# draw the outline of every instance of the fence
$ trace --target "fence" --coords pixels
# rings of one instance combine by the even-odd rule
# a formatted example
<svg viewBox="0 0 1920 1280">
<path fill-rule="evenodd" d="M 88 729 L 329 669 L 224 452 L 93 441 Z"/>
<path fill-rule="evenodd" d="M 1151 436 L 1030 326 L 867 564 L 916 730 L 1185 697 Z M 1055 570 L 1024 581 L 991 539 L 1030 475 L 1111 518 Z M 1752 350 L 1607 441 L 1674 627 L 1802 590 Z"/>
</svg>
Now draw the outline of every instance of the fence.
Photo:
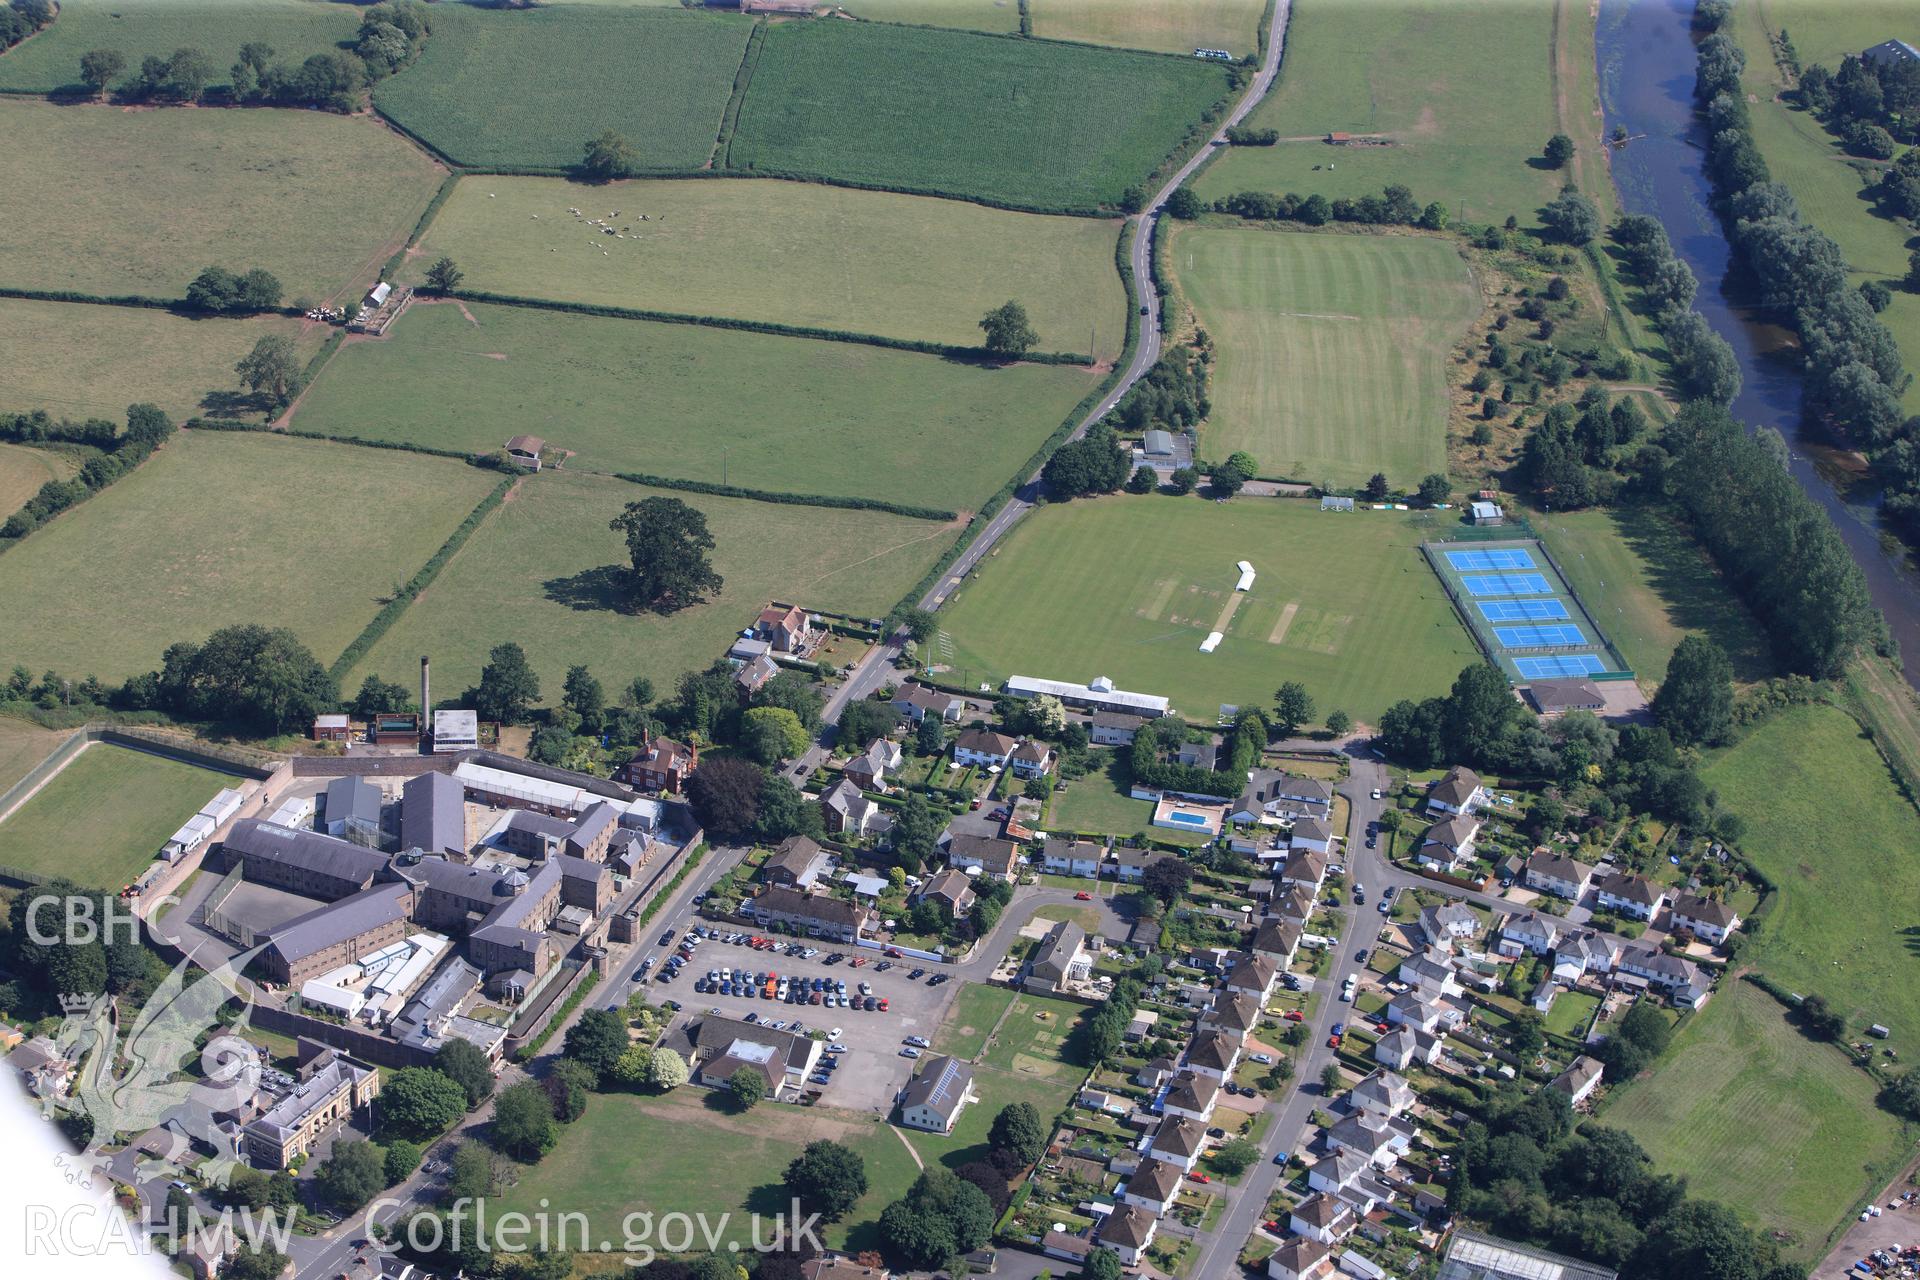
<svg viewBox="0 0 1920 1280">
<path fill-rule="evenodd" d="M 1453 538 L 1439 542 L 1421 542 L 1420 550 L 1446 594 L 1459 620 L 1487 658 L 1514 682 L 1524 679 L 1514 659 L 1521 656 L 1598 652 L 1595 658 L 1613 664 L 1610 670 L 1588 674 L 1583 678 L 1635 679 L 1635 674 L 1576 592 L 1545 544 L 1533 536 L 1515 538 L 1510 527 L 1483 531 L 1501 537 Z M 1546 593 L 1561 598 L 1570 605 L 1570 620 L 1592 638 L 1590 644 L 1529 646 L 1524 649 L 1508 649 L 1494 632 L 1495 625 L 1521 625 L 1517 622 L 1497 624 L 1484 616 L 1464 590 L 1462 573 L 1445 560 L 1445 553 L 1464 542 L 1505 543 L 1537 553 L 1552 574 Z M 1538 565 L 1526 572 L 1546 577 Z M 1463 532 L 1474 526 L 1461 526 Z"/>
</svg>

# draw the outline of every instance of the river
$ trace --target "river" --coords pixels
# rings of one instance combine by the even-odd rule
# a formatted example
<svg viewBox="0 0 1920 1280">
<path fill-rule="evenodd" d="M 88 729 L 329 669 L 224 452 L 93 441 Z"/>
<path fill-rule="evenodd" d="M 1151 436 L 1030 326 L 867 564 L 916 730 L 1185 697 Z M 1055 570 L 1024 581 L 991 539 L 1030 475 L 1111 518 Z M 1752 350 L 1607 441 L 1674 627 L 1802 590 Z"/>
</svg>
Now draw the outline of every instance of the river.
<svg viewBox="0 0 1920 1280">
<path fill-rule="evenodd" d="M 1877 517 L 1878 494 L 1854 455 L 1840 453 L 1802 421 L 1800 371 L 1787 348 L 1793 335 L 1777 326 L 1761 322 L 1743 302 L 1739 275 L 1730 276 L 1731 246 L 1710 206 L 1711 187 L 1704 172 L 1704 130 L 1694 115 L 1695 50 L 1689 26 L 1694 0 L 1601 0 L 1596 45 L 1606 132 L 1623 125 L 1633 140 L 1612 152 L 1612 174 L 1624 211 L 1658 217 L 1675 249 L 1701 282 L 1694 306 L 1734 348 L 1744 383 L 1731 411 L 1744 422 L 1780 429 L 1791 446 L 1791 473 L 1805 491 L 1829 513 L 1856 561 L 1903 654 L 1920 655 L 1920 574 L 1899 545 L 1881 534 Z M 1920 661 L 1907 669 L 1907 678 L 1920 689 Z"/>
</svg>

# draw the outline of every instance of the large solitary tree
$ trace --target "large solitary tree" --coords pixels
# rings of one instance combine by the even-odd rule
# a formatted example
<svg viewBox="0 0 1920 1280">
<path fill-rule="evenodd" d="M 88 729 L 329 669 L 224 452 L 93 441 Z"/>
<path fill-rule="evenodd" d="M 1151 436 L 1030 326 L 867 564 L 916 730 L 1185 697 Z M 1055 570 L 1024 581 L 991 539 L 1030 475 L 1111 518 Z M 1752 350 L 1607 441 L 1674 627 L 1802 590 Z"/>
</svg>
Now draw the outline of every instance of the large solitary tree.
<svg viewBox="0 0 1920 1280">
<path fill-rule="evenodd" d="M 103 95 L 110 84 L 121 75 L 126 65 L 124 56 L 116 49 L 94 49 L 82 55 L 80 62 L 82 80 L 98 95 Z"/>
<path fill-rule="evenodd" d="M 723 579 L 713 568 L 707 553 L 717 546 L 703 512 L 673 497 L 655 496 L 630 504 L 609 523 L 612 530 L 624 535 L 631 564 L 627 582 L 630 598 L 635 607 L 665 612 L 697 602 L 702 594 L 721 590 Z"/>
<path fill-rule="evenodd" d="M 269 335 L 259 339 L 249 353 L 236 364 L 235 370 L 246 387 L 258 397 L 269 412 L 277 412 L 285 407 L 292 399 L 301 369 L 291 339 L 281 335 Z"/>
<path fill-rule="evenodd" d="M 638 164 L 638 156 L 631 144 L 618 132 L 608 130 L 585 144 L 581 169 L 583 176 L 595 181 L 607 181 L 628 176 Z"/>
<path fill-rule="evenodd" d="M 785 1185 L 808 1211 L 819 1212 L 826 1221 L 836 1221 L 850 1211 L 869 1187 L 862 1157 L 846 1147 L 830 1140 L 817 1140 L 808 1144 L 803 1153 L 789 1164 L 785 1173 Z"/>
<path fill-rule="evenodd" d="M 985 338 L 985 346 L 988 351 L 1007 358 L 1017 358 L 1027 353 L 1038 341 L 1039 335 L 1031 326 L 1027 312 L 1019 302 L 1011 300 L 986 314 L 980 322 Z"/>
</svg>

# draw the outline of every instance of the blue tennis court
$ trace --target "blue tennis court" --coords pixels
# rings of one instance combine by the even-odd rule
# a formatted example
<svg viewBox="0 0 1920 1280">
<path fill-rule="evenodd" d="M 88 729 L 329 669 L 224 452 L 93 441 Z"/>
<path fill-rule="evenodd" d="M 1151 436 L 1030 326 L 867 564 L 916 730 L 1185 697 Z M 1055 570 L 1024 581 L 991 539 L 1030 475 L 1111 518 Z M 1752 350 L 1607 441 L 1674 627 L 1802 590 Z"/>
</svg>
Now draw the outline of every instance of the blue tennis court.
<svg viewBox="0 0 1920 1280">
<path fill-rule="evenodd" d="M 1558 624 L 1503 626 L 1494 627 L 1494 632 L 1502 646 L 1509 649 L 1525 649 L 1588 644 L 1587 640 L 1578 626 L 1571 623 Z"/>
<path fill-rule="evenodd" d="M 1518 658 L 1513 660 L 1520 675 L 1527 679 L 1550 679 L 1594 674 L 1606 670 L 1605 664 L 1599 656 L 1592 654 L 1576 654 Z"/>
<path fill-rule="evenodd" d="M 1537 567 L 1529 551 L 1523 548 L 1507 548 L 1503 549 L 1476 549 L 1446 552 L 1446 558 L 1453 569 L 1458 572 L 1515 570 L 1520 569 L 1532 569 Z"/>
<path fill-rule="evenodd" d="M 1543 573 L 1535 572 L 1522 572 L 1518 573 L 1497 572 L 1491 573 L 1463 575 L 1461 580 L 1471 595 L 1477 597 L 1535 595 L 1547 595 L 1555 593 Z"/>
<path fill-rule="evenodd" d="M 1571 616 L 1565 603 L 1559 599 L 1539 599 L 1483 601 L 1476 602 L 1478 610 L 1487 621 L 1493 623 L 1565 620 Z"/>
</svg>

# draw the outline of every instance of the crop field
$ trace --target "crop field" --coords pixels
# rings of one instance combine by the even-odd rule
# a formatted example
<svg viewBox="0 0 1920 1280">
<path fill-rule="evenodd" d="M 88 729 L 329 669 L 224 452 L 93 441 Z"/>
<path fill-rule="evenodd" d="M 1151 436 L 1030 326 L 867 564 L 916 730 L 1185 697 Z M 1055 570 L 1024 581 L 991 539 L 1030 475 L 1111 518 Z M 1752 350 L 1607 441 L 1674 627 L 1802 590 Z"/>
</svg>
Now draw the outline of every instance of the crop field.
<svg viewBox="0 0 1920 1280">
<path fill-rule="evenodd" d="M 224 787 L 234 784 L 233 777 L 166 758 L 100 742 L 86 747 L 13 814 L 0 823 L 0 864 L 68 878 L 83 886 L 118 891 L 150 863 L 168 837 Z"/>
<path fill-rule="evenodd" d="M 67 479 L 78 471 L 78 461 L 71 454 L 10 444 L 0 444 L 0 522 L 17 510 L 43 486 L 50 481 Z"/>
<path fill-rule="evenodd" d="M 857 17 L 878 21 L 973 30 L 1009 35 L 1019 30 L 1019 0 L 847 0 L 838 6 Z"/>
<path fill-rule="evenodd" d="M 626 564 L 625 544 L 607 525 L 625 506 L 660 492 L 610 478 L 556 471 L 529 478 L 480 527 L 434 582 L 346 679 L 355 688 L 366 673 L 400 679 L 427 653 L 452 689 L 474 681 L 491 646 L 511 639 L 524 645 L 549 697 L 556 697 L 567 666 L 585 662 L 612 688 L 645 674 L 664 692 L 683 672 L 705 667 L 724 653 L 734 635 L 773 597 L 860 616 L 884 614 L 928 568 L 958 533 L 956 527 L 879 513 L 790 506 L 685 493 L 673 494 L 706 513 L 717 546 L 711 557 L 725 587 L 705 602 L 670 615 L 621 613 L 613 609 L 609 568 Z"/>
<path fill-rule="evenodd" d="M 1258 459 L 1263 473 L 1307 482 L 1357 486 L 1378 470 L 1403 487 L 1445 467 L 1447 413 L 1446 360 L 1479 309 L 1479 294 L 1459 253 L 1445 240 L 1410 236 L 1380 237 L 1187 228 L 1171 241 L 1172 267 L 1218 350 L 1211 417 L 1203 430 L 1203 452 L 1219 457 L 1244 449 Z"/>
<path fill-rule="evenodd" d="M 1545 3 L 1517 4 L 1509 0 L 1298 0 L 1293 9 L 1281 81 L 1246 122 L 1252 127 L 1276 129 L 1285 141 L 1270 147 L 1232 147 L 1196 180 L 1197 192 L 1210 199 L 1245 190 L 1352 197 L 1379 192 L 1386 184 L 1405 183 L 1422 204 L 1438 199 L 1457 219 L 1484 222 L 1516 215 L 1528 226 L 1565 177 L 1529 163 L 1558 127 L 1552 79 L 1553 6 Z M 1393 145 L 1331 147 L 1318 140 L 1333 132 L 1388 135 Z"/>
<path fill-rule="evenodd" d="M 121 421 L 129 403 L 153 402 L 178 419 L 203 412 L 235 417 L 252 408 L 233 367 L 261 337 L 277 334 L 292 338 L 303 362 L 316 352 L 324 339 L 325 327 L 279 316 L 239 318 L 191 317 L 154 309 L 0 299 L 0 346 L 8 357 L 0 366 L 0 413 L 45 408 L 56 417 L 102 417 Z"/>
<path fill-rule="evenodd" d="M 1855 1201 L 1890 1177 L 1905 1148 L 1898 1121 L 1875 1105 L 1875 1082 L 1830 1045 L 1813 1042 L 1789 1024 L 1780 1005 L 1752 984 L 1728 980 L 1707 1007 L 1687 1024 L 1649 1078 L 1630 1085 L 1600 1121 L 1626 1130 L 1639 1140 L 1661 1172 L 1686 1177 L 1691 1195 L 1728 1204 L 1757 1229 L 1791 1232 L 1786 1255 L 1805 1264 L 1823 1254 L 1826 1237 Z"/>
<path fill-rule="evenodd" d="M 48 729 L 27 720 L 0 716 L 0 793 L 9 789 L 50 754 L 72 732 Z"/>
<path fill-rule="evenodd" d="M 484 176 L 462 180 L 409 261 L 417 278 L 441 255 L 452 255 L 467 275 L 463 286 L 486 292 L 850 331 L 970 347 L 981 344 L 980 317 L 1010 298 L 1023 301 L 1045 351 L 1086 352 L 1090 338 L 1103 361 L 1116 357 L 1124 339 L 1127 296 L 1114 265 L 1118 222 L 1012 212 L 955 201 L 775 180 L 638 180 L 593 190 L 558 179 Z M 568 211 L 575 208 L 591 219 L 619 212 L 620 235 L 608 236 Z"/>
<path fill-rule="evenodd" d="M 1268 0 L 1030 0 L 1034 36 L 1192 56 L 1196 48 L 1223 49 L 1238 58 L 1258 52 L 1258 26 Z"/>
<path fill-rule="evenodd" d="M 1107 674 L 1122 688 L 1169 696 L 1178 712 L 1205 722 L 1222 702 L 1263 706 L 1283 680 L 1305 681 L 1321 715 L 1337 708 L 1370 723 L 1395 700 L 1441 694 L 1477 653 L 1416 548 L 1434 533 L 1431 523 L 1394 512 L 1323 513 L 1307 502 L 1245 498 L 1223 504 L 1151 495 L 1049 505 L 1023 521 L 941 613 L 954 650 L 952 677 L 967 683 L 1021 674 L 1080 681 Z M 1250 593 L 1234 592 L 1237 559 L 1251 561 L 1258 577 Z M 1213 629 L 1226 633 L 1216 653 L 1200 654 L 1197 645 Z"/>
<path fill-rule="evenodd" d="M 131 475 L 59 517 L 0 557 L 0 651 L 37 672 L 49 669 L 116 680 L 156 668 L 166 646 L 237 622 L 291 627 L 324 663 L 336 657 L 375 614 L 389 591 L 423 565 L 496 482 L 488 473 L 446 460 L 257 434 L 183 433 Z"/>
<path fill-rule="evenodd" d="M 1637 673 L 1639 687 L 1651 694 L 1664 677 L 1673 650 L 1687 632 L 1703 632 L 1727 650 L 1738 681 L 1758 681 L 1774 674 L 1769 644 L 1763 632 L 1689 534 L 1665 511 L 1656 507 L 1629 505 L 1569 513 L 1528 516 L 1585 606 Z"/>
<path fill-rule="evenodd" d="M 288 300 L 326 298 L 371 286 L 383 262 L 409 235 L 438 183 L 439 169 L 405 141 L 369 119 L 302 111 L 180 109 L 128 111 L 92 106 L 58 106 L 16 99 L 0 102 L 0 202 L 0 285 L 34 289 L 178 297 L 204 266 L 264 267 L 282 280 Z"/>
<path fill-rule="evenodd" d="M 79 60 L 86 51 L 105 48 L 121 52 L 131 74 L 147 55 L 167 56 L 182 46 L 206 52 L 216 70 L 213 85 L 222 87 L 243 43 L 264 40 L 280 57 L 297 63 L 352 39 L 360 18 L 354 7 L 314 0 L 165 0 L 62 0 L 55 24 L 0 57 L 0 90 L 15 92 L 87 91 L 79 76 Z"/>
<path fill-rule="evenodd" d="M 866 346 L 675 324 L 588 317 L 517 307 L 439 304 L 413 307 L 383 341 L 346 344 L 329 364 L 295 414 L 299 428 L 483 452 L 495 450 L 514 432 L 531 431 L 576 454 L 568 466 L 718 482 L 776 491 L 864 496 L 955 510 L 974 506 L 1002 485 L 1093 385 L 1085 367 L 1032 365 L 989 367 Z"/>
<path fill-rule="evenodd" d="M 579 164 L 585 143 L 608 129 L 622 133 L 648 169 L 696 169 L 708 162 L 752 25 L 738 17 L 651 8 L 559 7 L 502 12 L 459 5 L 437 5 L 433 11 L 433 33 L 416 64 L 378 85 L 373 96 L 380 111 L 461 165 L 570 167 Z"/>
<path fill-rule="evenodd" d="M 1702 772 L 1703 782 L 1718 793 L 1721 807 L 1747 821 L 1741 849 L 1780 889 L 1780 901 L 1740 960 L 1794 991 L 1821 994 L 1849 1018 L 1855 1033 L 1875 1021 L 1893 1028 L 1891 1043 L 1905 1061 L 1920 1049 L 1920 964 L 1909 906 L 1920 894 L 1920 868 L 1910 854 L 1920 846 L 1920 816 L 1901 794 L 1883 760 L 1850 717 L 1833 707 L 1811 706 L 1779 712 L 1711 761 Z"/>
<path fill-rule="evenodd" d="M 971 33 L 861 23 L 819 22 L 770 26 L 728 150 L 727 168 L 799 174 L 1040 208 L 1081 208 L 1117 202 L 1128 185 L 1144 181 L 1227 88 L 1227 74 L 1218 64 L 1041 42 L 983 38 Z"/>
</svg>

